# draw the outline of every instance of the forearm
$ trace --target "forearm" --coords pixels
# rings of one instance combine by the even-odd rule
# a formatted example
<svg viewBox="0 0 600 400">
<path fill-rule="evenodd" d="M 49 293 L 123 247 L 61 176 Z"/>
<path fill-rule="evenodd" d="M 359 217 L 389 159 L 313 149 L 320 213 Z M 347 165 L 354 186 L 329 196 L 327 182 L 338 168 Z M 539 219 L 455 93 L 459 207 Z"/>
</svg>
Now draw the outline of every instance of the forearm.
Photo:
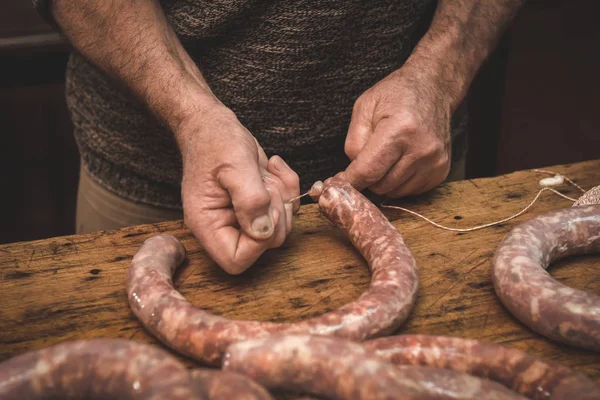
<svg viewBox="0 0 600 400">
<path fill-rule="evenodd" d="M 160 121 L 176 132 L 179 126 L 190 116 L 218 102 L 211 92 L 202 75 L 181 44 L 166 18 L 162 9 L 156 0 L 109 0 L 105 1 L 85 0 L 74 1 L 68 0 L 53 0 L 51 11 L 56 21 L 75 49 L 93 64 L 125 86 L 139 98 Z"/>
<path fill-rule="evenodd" d="M 439 0 L 436 12 L 429 30 L 416 47 L 407 63 L 420 68 L 431 69 L 426 73 L 433 73 L 451 103 L 452 109 L 456 109 L 465 96 L 468 89 L 478 70 L 497 44 L 504 31 L 526 0 Z"/>
</svg>

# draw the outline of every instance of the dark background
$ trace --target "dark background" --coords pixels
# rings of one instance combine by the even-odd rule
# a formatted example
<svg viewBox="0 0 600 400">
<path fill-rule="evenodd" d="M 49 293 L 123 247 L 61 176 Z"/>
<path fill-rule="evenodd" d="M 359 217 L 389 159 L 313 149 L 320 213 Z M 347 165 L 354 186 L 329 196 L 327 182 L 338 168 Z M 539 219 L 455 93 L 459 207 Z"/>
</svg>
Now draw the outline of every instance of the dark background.
<svg viewBox="0 0 600 400">
<path fill-rule="evenodd" d="M 598 97 L 600 90 L 600 2 L 596 0 L 530 0 L 473 83 L 470 105 L 472 112 L 470 151 L 467 167 L 468 178 L 491 176 L 523 169 L 594 159 L 600 157 L 600 113 Z M 79 160 L 64 99 L 64 70 L 69 48 L 34 11 L 30 0 L 3 0 L 0 22 L 0 165 L 2 172 L 2 190 L 0 194 L 0 243 L 30 240 L 73 233 Z"/>
</svg>

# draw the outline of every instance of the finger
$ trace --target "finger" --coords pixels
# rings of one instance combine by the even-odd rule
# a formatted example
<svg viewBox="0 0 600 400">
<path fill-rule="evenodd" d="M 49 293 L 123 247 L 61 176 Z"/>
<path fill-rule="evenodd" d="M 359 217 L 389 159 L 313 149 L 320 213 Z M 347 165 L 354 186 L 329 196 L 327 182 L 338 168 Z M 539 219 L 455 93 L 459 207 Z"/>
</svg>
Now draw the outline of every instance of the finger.
<svg viewBox="0 0 600 400">
<path fill-rule="evenodd" d="M 274 155 L 269 161 L 267 170 L 279 179 L 283 183 L 283 187 L 280 187 L 280 191 L 285 201 L 300 195 L 300 186 L 298 174 L 289 167 L 281 157 Z M 290 204 L 286 204 L 286 207 L 290 209 L 294 214 L 300 209 L 300 198 Z"/>
<path fill-rule="evenodd" d="M 397 188 L 391 191 L 386 197 L 393 198 L 398 198 L 408 196 L 421 194 L 429 190 L 435 186 L 429 176 L 425 173 L 416 173 L 409 179 Z"/>
<path fill-rule="evenodd" d="M 379 122 L 373 135 L 371 135 L 358 155 L 340 175 L 344 179 L 354 186 L 357 190 L 361 190 L 378 182 L 400 158 L 401 152 L 397 145 L 388 139 L 396 128 L 396 125 L 391 118 L 385 118 Z"/>
<path fill-rule="evenodd" d="M 257 148 L 259 166 L 264 169 L 267 169 L 268 162 L 268 158 L 264 150 L 260 145 L 257 140 L 258 139 L 254 138 Z"/>
<path fill-rule="evenodd" d="M 224 226 L 210 233 L 212 235 L 203 241 L 206 249 L 216 263 L 229 274 L 240 274 L 251 266 L 269 247 L 270 241 L 258 241 L 245 234 L 244 232 L 231 226 Z"/>
<path fill-rule="evenodd" d="M 286 237 L 289 232 L 288 228 L 288 219 L 287 212 L 285 209 L 283 198 L 278 188 L 277 178 L 272 178 L 266 182 L 266 187 L 270 194 L 272 207 L 274 214 L 277 218 L 273 236 L 269 240 L 268 248 L 275 248 L 281 246 L 285 240 Z"/>
<path fill-rule="evenodd" d="M 286 223 L 283 225 L 287 228 L 285 230 L 286 234 L 291 231 L 292 211 L 292 204 L 286 204 L 284 200 L 284 196 L 281 195 L 282 191 L 285 191 L 285 186 L 281 180 L 271 173 L 267 171 L 263 175 L 263 180 L 267 189 L 271 194 L 273 196 L 273 192 L 279 193 L 279 196 L 274 198 L 272 197 L 271 204 L 273 208 L 280 202 L 282 203 L 282 207 L 281 211 L 285 217 Z"/>
<path fill-rule="evenodd" d="M 249 236 L 243 231 L 237 228 L 237 219 L 234 211 L 230 209 L 209 210 L 202 215 L 194 215 L 189 219 L 195 235 L 200 239 L 211 258 L 224 270 L 230 274 L 237 274 L 241 273 L 250 267 L 267 249 L 276 247 L 281 245 L 285 239 L 286 235 L 285 229 L 286 221 L 282 211 L 283 207 L 283 201 L 277 189 L 267 184 L 266 189 L 269 194 L 270 202 L 274 205 L 271 209 L 272 217 L 275 222 L 274 234 L 268 240 L 257 240 Z"/>
<path fill-rule="evenodd" d="M 267 248 L 268 241 L 256 241 L 245 234 L 239 229 L 235 213 L 232 208 L 207 209 L 188 207 L 185 211 L 185 223 L 200 241 L 210 257 L 224 270 L 230 274 L 239 274 L 248 268 Z"/>
<path fill-rule="evenodd" d="M 360 152 L 373 132 L 372 118 L 373 112 L 372 102 L 361 97 L 356 102 L 354 106 L 345 142 L 344 150 L 347 156 L 352 160 L 354 160 Z"/>
<path fill-rule="evenodd" d="M 449 168 L 448 156 L 443 156 L 434 161 L 429 161 L 429 159 L 421 159 L 420 162 L 414 164 L 415 171 L 418 179 L 407 181 L 396 188 L 390 193 L 390 197 L 398 197 L 421 194 L 430 190 L 444 181 L 448 174 Z"/>
<path fill-rule="evenodd" d="M 373 185 L 369 186 L 369 190 L 378 195 L 384 195 L 398 188 L 410 179 L 414 175 L 416 167 L 415 160 L 408 156 L 404 156 L 389 170 L 381 180 Z"/>
<path fill-rule="evenodd" d="M 218 181 L 222 188 L 226 190 L 230 195 L 236 218 L 242 230 L 250 237 L 259 240 L 264 240 L 269 238 L 273 235 L 275 223 L 272 216 L 272 211 L 270 208 L 270 196 L 266 189 L 261 177 L 259 170 L 259 166 L 256 161 L 248 162 L 242 166 L 234 166 L 220 171 L 218 177 Z"/>
</svg>

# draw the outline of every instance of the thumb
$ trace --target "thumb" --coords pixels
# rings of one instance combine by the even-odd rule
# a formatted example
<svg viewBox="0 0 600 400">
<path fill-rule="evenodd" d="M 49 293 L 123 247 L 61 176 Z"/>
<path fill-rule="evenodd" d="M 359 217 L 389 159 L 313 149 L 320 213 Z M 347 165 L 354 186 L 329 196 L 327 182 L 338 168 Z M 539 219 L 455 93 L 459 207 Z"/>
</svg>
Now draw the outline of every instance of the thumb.
<svg viewBox="0 0 600 400">
<path fill-rule="evenodd" d="M 383 178 L 390 168 L 397 162 L 400 157 L 399 153 L 393 145 L 386 139 L 387 133 L 393 130 L 394 126 L 394 122 L 390 119 L 384 119 L 378 123 L 374 133 L 368 139 L 354 160 L 348 166 L 345 171 L 339 173 L 337 176 L 348 182 L 356 189 L 360 191 L 374 184 Z"/>
<path fill-rule="evenodd" d="M 268 239 L 273 235 L 275 224 L 278 222 L 274 220 L 270 202 L 270 194 L 266 189 L 261 177 L 258 164 L 254 162 L 235 168 L 229 168 L 220 174 L 219 178 L 219 182 L 222 188 L 228 191 L 231 199 L 236 218 L 241 228 L 247 235 L 256 240 L 261 240 Z"/>
</svg>

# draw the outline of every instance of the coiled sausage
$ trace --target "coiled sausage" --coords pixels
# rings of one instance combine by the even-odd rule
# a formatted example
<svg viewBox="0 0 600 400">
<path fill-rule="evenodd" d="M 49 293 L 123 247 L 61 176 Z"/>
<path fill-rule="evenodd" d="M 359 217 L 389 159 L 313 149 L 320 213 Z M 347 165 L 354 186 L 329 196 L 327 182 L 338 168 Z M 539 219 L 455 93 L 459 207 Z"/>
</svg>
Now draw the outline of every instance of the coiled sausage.
<svg viewBox="0 0 600 400">
<path fill-rule="evenodd" d="M 273 398 L 266 389 L 252 380 L 245 376 L 234 372 L 224 371 L 216 369 L 195 369 L 190 372 L 192 378 L 205 392 L 208 399 L 213 400 L 229 400 L 233 399 L 242 400 L 273 400 Z"/>
<path fill-rule="evenodd" d="M 525 398 L 497 383 L 450 370 L 438 368 L 407 366 L 395 366 L 367 349 L 359 343 L 338 338 L 312 335 L 275 335 L 268 338 L 245 341 L 230 345 L 223 360 L 223 369 L 243 373 L 267 388 L 275 388 L 307 392 L 333 400 L 426 399 L 436 399 L 525 400 Z"/>
<path fill-rule="evenodd" d="M 251 321 L 236 321 L 217 316 L 192 305 L 173 287 L 172 274 L 185 257 L 185 249 L 179 241 L 170 235 L 156 235 L 146 240 L 134 256 L 130 266 L 127 284 L 129 303 L 134 313 L 147 329 L 164 343 L 179 352 L 211 365 L 218 365 L 225 349 L 231 343 L 256 338 L 263 338 L 274 334 L 301 333 L 340 337 L 358 341 L 392 332 L 403 323 L 414 306 L 418 285 L 418 275 L 416 263 L 401 235 L 376 206 L 350 185 L 338 178 L 331 178 L 326 181 L 315 184 L 311 193 L 325 216 L 344 232 L 368 262 L 372 276 L 370 287 L 356 300 L 323 315 L 295 323 L 278 323 Z"/>
<path fill-rule="evenodd" d="M 167 352 L 154 346 L 120 339 L 94 339 L 62 343 L 48 348 L 32 351 L 5 361 L 0 364 L 0 399 L 5 400 L 81 399 L 150 400 L 168 399 L 175 400 L 201 400 L 208 399 L 203 388 L 194 383 L 184 365 Z"/>
<path fill-rule="evenodd" d="M 574 396 L 579 400 L 587 400 L 600 399 L 600 387 L 587 377 L 559 364 L 534 356 L 515 348 L 510 348 L 477 340 L 453 337 L 420 335 L 400 335 L 365 341 L 361 345 L 395 365 L 413 365 L 443 368 L 495 381 L 514 391 L 534 400 L 569 400 Z"/>
<path fill-rule="evenodd" d="M 557 281 L 545 271 L 550 264 L 559 259 L 578 254 L 586 254 L 600 251 L 600 205 L 585 205 L 589 201 L 593 201 L 594 196 L 585 195 L 573 207 L 550 211 L 535 217 L 516 226 L 502 239 L 493 258 L 492 278 L 495 290 L 500 299 L 510 312 L 530 328 L 547 337 L 566 344 L 583 348 L 600 351 L 600 296 L 569 287 Z"/>
</svg>

